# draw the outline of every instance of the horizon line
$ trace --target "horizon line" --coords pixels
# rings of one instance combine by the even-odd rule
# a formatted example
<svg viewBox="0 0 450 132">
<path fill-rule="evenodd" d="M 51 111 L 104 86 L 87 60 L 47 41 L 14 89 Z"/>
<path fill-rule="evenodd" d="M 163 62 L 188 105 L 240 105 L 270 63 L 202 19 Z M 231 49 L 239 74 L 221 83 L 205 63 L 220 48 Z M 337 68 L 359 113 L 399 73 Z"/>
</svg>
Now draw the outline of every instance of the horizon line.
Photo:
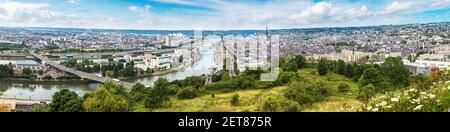
<svg viewBox="0 0 450 132">
<path fill-rule="evenodd" d="M 121 31 L 119 30 L 125 31 L 123 30 L 140 31 L 193 31 L 197 30 L 195 28 L 191 29 L 143 29 L 123 28 L 93 28 L 73 27 L 58 27 L 44 26 L 40 27 L 36 26 L 0 26 L 0 28 L 41 28 L 46 29 L 44 28 L 51 29 L 72 29 L 93 30 L 114 30 Z M 285 30 L 300 29 L 298 30 L 305 29 L 311 29 L 332 28 L 350 28 L 365 27 L 369 27 L 390 26 L 397 26 L 408 25 L 423 24 L 444 23 L 450 23 L 450 21 L 438 21 L 436 22 L 425 22 L 411 23 L 393 24 L 389 24 L 369 25 L 365 25 L 345 26 L 324 26 L 302 27 L 282 28 L 274 28 L 270 29 L 270 24 L 268 30 Z M 258 31 L 262 31 L 266 30 L 266 27 L 264 27 L 260 29 L 210 29 L 200 30 L 203 31 L 251 31 L 249 30 Z"/>
</svg>

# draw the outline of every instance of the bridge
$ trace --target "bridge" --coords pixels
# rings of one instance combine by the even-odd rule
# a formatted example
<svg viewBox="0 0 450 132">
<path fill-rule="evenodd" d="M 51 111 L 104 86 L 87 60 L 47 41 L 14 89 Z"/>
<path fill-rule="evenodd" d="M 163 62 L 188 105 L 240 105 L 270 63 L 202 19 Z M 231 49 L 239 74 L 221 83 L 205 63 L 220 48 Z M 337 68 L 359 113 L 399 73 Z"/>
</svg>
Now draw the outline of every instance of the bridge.
<svg viewBox="0 0 450 132">
<path fill-rule="evenodd" d="M 113 78 L 105 77 L 101 77 L 94 74 L 84 72 L 72 69 L 61 65 L 55 62 L 50 60 L 47 58 L 37 54 L 32 50 L 30 50 L 30 54 L 36 58 L 49 65 L 62 71 L 76 75 L 83 79 L 86 79 L 102 83 L 111 82 L 112 82 L 118 85 L 123 85 L 127 88 L 131 89 L 134 85 L 131 83 L 122 81 L 114 80 Z"/>
</svg>

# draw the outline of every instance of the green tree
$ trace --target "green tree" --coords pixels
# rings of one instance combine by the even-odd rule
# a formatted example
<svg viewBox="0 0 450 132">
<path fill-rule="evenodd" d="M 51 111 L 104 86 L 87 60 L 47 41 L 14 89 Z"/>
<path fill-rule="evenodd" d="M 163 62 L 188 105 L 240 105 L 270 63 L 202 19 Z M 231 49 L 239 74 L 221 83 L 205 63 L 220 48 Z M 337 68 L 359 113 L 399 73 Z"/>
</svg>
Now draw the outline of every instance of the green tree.
<svg viewBox="0 0 450 132">
<path fill-rule="evenodd" d="M 23 69 L 23 74 L 29 76 L 30 76 L 34 73 L 33 72 L 30 68 L 27 68 Z"/>
<path fill-rule="evenodd" d="M 183 87 L 186 87 L 191 86 L 197 89 L 205 85 L 205 79 L 204 79 L 201 77 L 195 76 L 191 76 L 193 77 L 187 77 L 183 82 Z"/>
<path fill-rule="evenodd" d="M 134 102 L 138 102 L 143 101 L 147 96 L 149 91 L 150 90 L 146 88 L 145 85 L 141 84 L 142 83 L 138 83 L 131 89 L 130 94 L 131 97 Z"/>
<path fill-rule="evenodd" d="M 67 89 L 64 89 L 57 92 L 52 96 L 52 101 L 50 104 L 50 110 L 53 112 L 83 112 L 82 106 L 83 100 L 74 92 Z"/>
<path fill-rule="evenodd" d="M 361 88 L 362 87 L 363 87 L 370 84 L 375 85 L 382 83 L 382 77 L 380 73 L 377 69 L 373 68 L 371 68 L 366 70 L 365 70 L 358 82 Z"/>
<path fill-rule="evenodd" d="M 319 75 L 324 76 L 328 73 L 328 66 L 325 59 L 321 59 L 318 63 L 317 70 L 319 74 Z"/>
<path fill-rule="evenodd" d="M 127 112 L 129 109 L 129 105 L 127 101 L 124 97 L 119 95 L 115 95 L 110 92 L 105 88 L 101 87 L 88 97 L 86 99 L 84 103 L 83 104 L 83 108 L 88 112 Z"/>
<path fill-rule="evenodd" d="M 240 96 L 238 94 L 234 94 L 234 96 L 233 94 L 230 101 L 231 105 L 235 106 L 239 105 L 240 102 L 239 99 Z"/>
<path fill-rule="evenodd" d="M 405 87 L 409 85 L 410 75 L 409 71 L 406 69 L 400 57 L 388 57 L 390 58 L 386 58 L 385 62 L 381 65 L 381 71 L 382 75 L 384 75 L 389 82 L 395 86 L 401 87 Z"/>
<path fill-rule="evenodd" d="M 137 72 L 133 66 L 130 65 L 126 67 L 123 71 L 123 76 L 126 77 L 132 77 L 137 76 Z"/>
<path fill-rule="evenodd" d="M 221 77 L 221 81 L 227 81 L 231 79 L 231 78 L 228 72 L 224 71 L 226 72 L 223 72 Z"/>
<path fill-rule="evenodd" d="M 167 79 L 163 78 L 159 78 L 155 83 L 153 88 L 150 92 L 148 97 L 144 100 L 144 103 L 147 108 L 157 108 L 162 107 L 168 100 L 169 102 L 169 97 L 171 94 L 170 90 L 168 88 L 170 84 L 169 83 Z"/>
<path fill-rule="evenodd" d="M 198 89 L 192 87 L 189 87 L 185 88 L 179 89 L 176 95 L 177 98 L 180 99 L 192 99 L 199 96 L 200 94 Z"/>
<path fill-rule="evenodd" d="M 13 75 L 13 71 L 11 67 L 10 69 L 10 66 L 6 65 L 0 65 L 0 78 L 5 78 L 9 77 Z"/>
<path fill-rule="evenodd" d="M 344 61 L 342 60 L 338 60 L 338 61 L 336 66 L 337 74 L 344 75 L 345 74 L 345 70 L 346 66 Z"/>
<path fill-rule="evenodd" d="M 295 58 L 296 65 L 297 63 L 297 68 L 300 69 L 306 68 L 307 64 L 306 59 L 304 56 L 300 55 L 295 55 L 294 59 Z"/>
<path fill-rule="evenodd" d="M 184 60 L 183 56 L 180 56 L 178 60 L 179 63 L 183 63 L 183 58 Z"/>
</svg>

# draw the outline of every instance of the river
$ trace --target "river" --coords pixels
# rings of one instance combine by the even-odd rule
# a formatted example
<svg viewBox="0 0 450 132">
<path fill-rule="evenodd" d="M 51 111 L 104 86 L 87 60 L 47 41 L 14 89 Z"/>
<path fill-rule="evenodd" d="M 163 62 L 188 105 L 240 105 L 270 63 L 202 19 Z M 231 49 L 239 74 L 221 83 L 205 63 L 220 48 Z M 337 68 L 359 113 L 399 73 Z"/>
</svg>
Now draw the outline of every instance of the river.
<svg viewBox="0 0 450 132">
<path fill-rule="evenodd" d="M 85 94 L 96 90 L 100 85 L 99 83 L 91 83 L 78 81 L 70 82 L 41 83 L 37 83 L 20 81 L 12 81 L 0 80 L 0 93 L 4 94 L 0 97 L 7 98 L 29 99 L 38 100 L 51 100 L 53 94 L 61 89 L 69 89 L 75 92 L 81 96 Z M 126 81 L 130 82 L 135 83 L 139 82 L 147 86 L 152 86 L 155 81 L 160 78 L 166 78 L 170 81 L 176 80 L 180 80 L 190 76 L 198 76 L 210 73 L 211 69 L 212 68 L 216 67 L 214 56 L 214 48 L 209 44 L 199 47 L 201 52 L 201 56 L 200 60 L 196 61 L 194 65 L 179 71 L 159 76 L 155 76 L 136 79 L 128 80 Z"/>
</svg>

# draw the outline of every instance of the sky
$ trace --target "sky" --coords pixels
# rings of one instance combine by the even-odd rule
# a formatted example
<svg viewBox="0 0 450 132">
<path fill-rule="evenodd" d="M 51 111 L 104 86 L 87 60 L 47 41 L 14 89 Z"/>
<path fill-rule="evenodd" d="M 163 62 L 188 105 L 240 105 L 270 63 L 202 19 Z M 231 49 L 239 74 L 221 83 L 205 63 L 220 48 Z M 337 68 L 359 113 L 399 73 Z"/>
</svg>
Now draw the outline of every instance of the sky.
<svg viewBox="0 0 450 132">
<path fill-rule="evenodd" d="M 450 21 L 450 0 L 0 0 L 0 26 L 5 27 L 55 27 L 78 28 L 123 29 L 158 30 L 230 30 L 263 29 L 267 26 L 272 29 L 323 27 L 340 27 L 419 23 Z"/>
</svg>

